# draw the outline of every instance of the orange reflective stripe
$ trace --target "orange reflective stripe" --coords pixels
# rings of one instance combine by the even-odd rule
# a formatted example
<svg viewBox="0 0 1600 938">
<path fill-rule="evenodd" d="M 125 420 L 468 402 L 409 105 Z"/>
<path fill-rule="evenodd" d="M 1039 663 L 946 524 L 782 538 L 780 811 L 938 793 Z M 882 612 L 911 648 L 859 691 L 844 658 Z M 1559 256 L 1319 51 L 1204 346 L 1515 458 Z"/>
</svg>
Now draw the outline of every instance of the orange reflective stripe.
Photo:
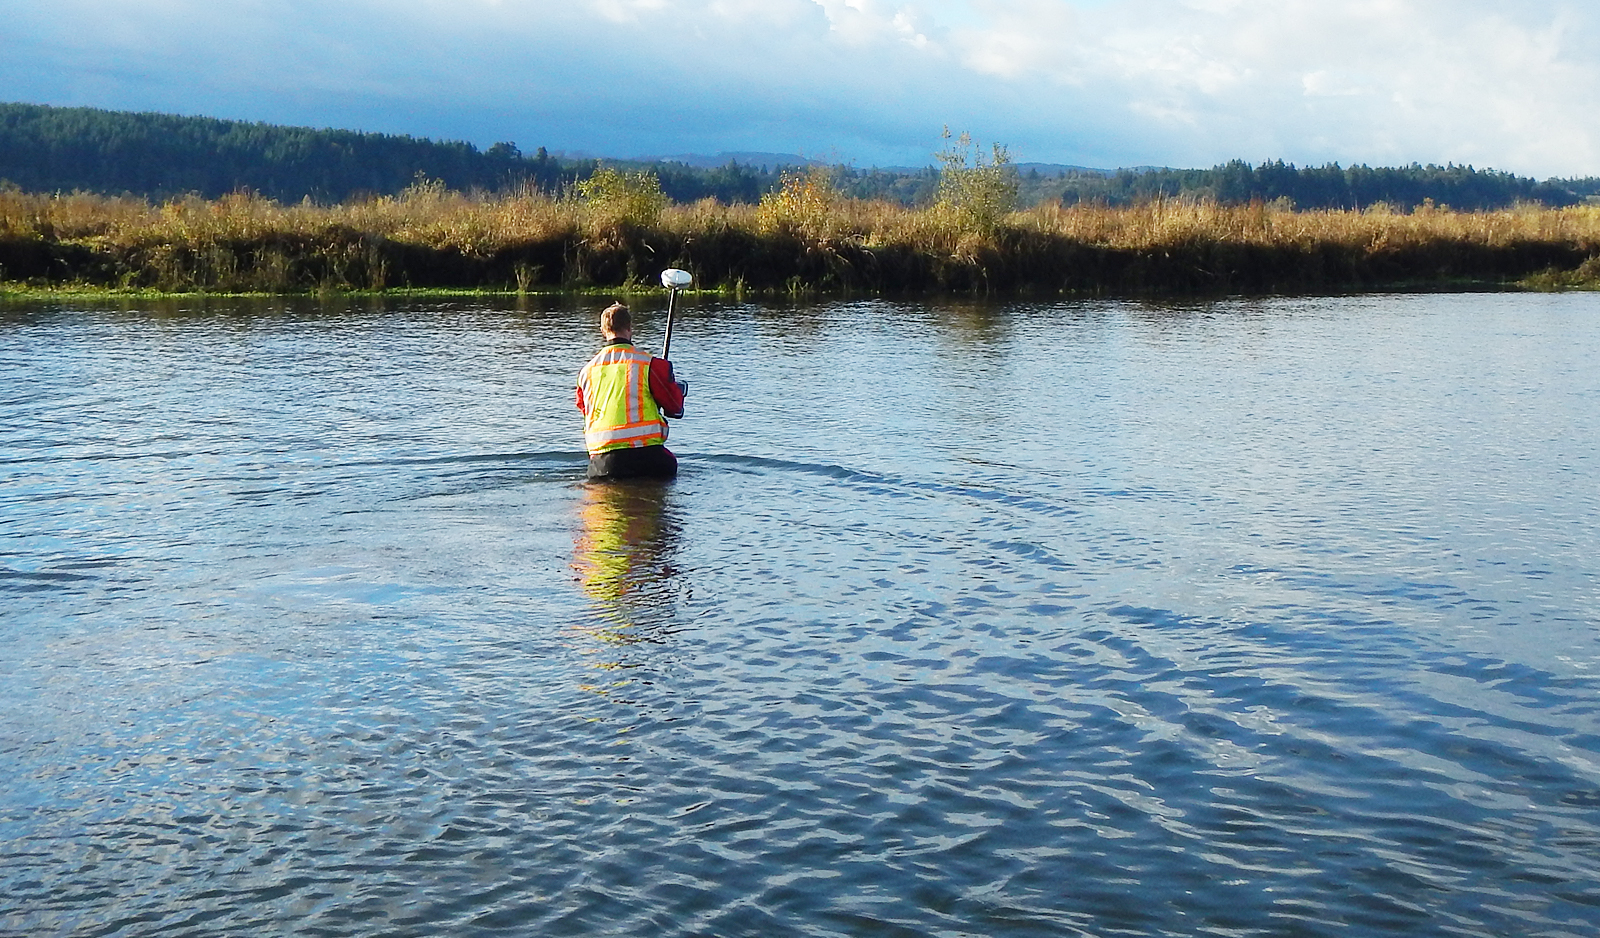
<svg viewBox="0 0 1600 938">
<path fill-rule="evenodd" d="M 640 371 L 649 366 L 646 362 L 642 367 L 637 361 L 629 361 L 628 366 L 627 400 L 626 404 L 628 419 L 635 423 L 641 419 L 643 410 L 642 393 L 639 378 Z"/>
</svg>

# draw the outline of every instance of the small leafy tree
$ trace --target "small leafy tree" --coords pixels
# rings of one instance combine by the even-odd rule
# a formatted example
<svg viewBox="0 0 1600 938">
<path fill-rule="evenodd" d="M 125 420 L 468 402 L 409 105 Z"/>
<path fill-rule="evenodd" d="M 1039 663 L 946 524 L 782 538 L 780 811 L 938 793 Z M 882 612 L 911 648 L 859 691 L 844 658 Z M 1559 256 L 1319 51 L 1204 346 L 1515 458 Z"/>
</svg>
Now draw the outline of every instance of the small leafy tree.
<svg viewBox="0 0 1600 938">
<path fill-rule="evenodd" d="M 955 216 L 963 227 L 983 233 L 992 233 L 1002 219 L 1017 209 L 1018 182 L 1007 148 L 1000 144 L 992 144 L 992 158 L 986 161 L 980 149 L 969 133 L 963 132 L 935 155 L 942 165 L 937 204 L 940 209 Z M 952 134 L 947 126 L 941 136 L 947 141 L 952 140 Z"/>
<path fill-rule="evenodd" d="M 406 203 L 439 203 L 450 195 L 450 190 L 442 180 L 428 177 L 424 172 L 419 171 L 415 176 L 412 183 L 402 190 L 398 197 L 399 201 Z"/>
<path fill-rule="evenodd" d="M 820 167 L 813 167 L 806 171 L 785 171 L 778 188 L 763 195 L 757 209 L 757 221 L 762 230 L 770 232 L 784 230 L 819 238 L 827 234 L 839 200 L 839 195 L 827 170 Z"/>
<path fill-rule="evenodd" d="M 602 168 L 577 184 L 577 191 L 581 200 L 591 207 L 594 220 L 603 225 L 629 224 L 636 227 L 649 227 L 655 224 L 668 202 L 667 196 L 662 192 L 658 177 L 652 172 L 624 172 L 611 168 Z"/>
</svg>

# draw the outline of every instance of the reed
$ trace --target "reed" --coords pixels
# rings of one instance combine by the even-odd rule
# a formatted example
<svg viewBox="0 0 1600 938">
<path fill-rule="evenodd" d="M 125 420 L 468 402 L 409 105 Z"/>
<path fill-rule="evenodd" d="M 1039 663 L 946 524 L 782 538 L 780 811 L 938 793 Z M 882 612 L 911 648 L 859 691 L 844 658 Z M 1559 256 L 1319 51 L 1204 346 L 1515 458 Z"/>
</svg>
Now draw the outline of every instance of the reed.
<svg viewBox="0 0 1600 938">
<path fill-rule="evenodd" d="M 524 291 L 587 288 L 643 288 L 666 265 L 690 268 L 703 288 L 803 292 L 1252 293 L 1514 284 L 1549 289 L 1600 286 L 1600 207 L 1522 207 L 1501 211 L 1460 213 L 1428 204 L 1408 212 L 1381 205 L 1362 211 L 1295 211 L 1283 204 L 1222 205 L 1208 202 L 1160 200 L 1125 208 L 1050 204 L 994 217 L 953 210 L 946 202 L 920 209 L 841 196 L 821 173 L 789 177 L 759 205 L 669 204 L 641 180 L 621 176 L 594 190 L 556 197 L 531 189 L 494 194 L 457 192 L 423 181 L 397 196 L 329 205 L 282 203 L 241 193 L 214 200 L 191 197 L 160 202 L 79 194 L 47 195 L 0 189 L 0 280 L 40 288 L 68 286 L 189 292 L 306 292 L 418 288 Z"/>
</svg>

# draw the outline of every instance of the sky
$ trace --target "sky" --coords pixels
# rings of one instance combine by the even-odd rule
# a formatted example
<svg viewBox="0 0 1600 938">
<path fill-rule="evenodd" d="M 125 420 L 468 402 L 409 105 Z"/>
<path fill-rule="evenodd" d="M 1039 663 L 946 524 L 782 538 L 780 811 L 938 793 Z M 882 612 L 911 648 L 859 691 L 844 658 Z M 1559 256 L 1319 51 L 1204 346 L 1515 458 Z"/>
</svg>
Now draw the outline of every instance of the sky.
<svg viewBox="0 0 1600 938">
<path fill-rule="evenodd" d="M 1538 177 L 1600 175 L 1600 3 L 1592 0 L 759 0 L 0 0 L 0 100 L 164 112 L 423 136 L 617 158 L 749 151 L 792 154 L 864 167 L 928 165 L 946 127 L 1005 145 L 1014 160 L 1113 168 L 1127 166 L 1209 167 L 1233 159 L 1343 165 L 1464 164 Z"/>
</svg>

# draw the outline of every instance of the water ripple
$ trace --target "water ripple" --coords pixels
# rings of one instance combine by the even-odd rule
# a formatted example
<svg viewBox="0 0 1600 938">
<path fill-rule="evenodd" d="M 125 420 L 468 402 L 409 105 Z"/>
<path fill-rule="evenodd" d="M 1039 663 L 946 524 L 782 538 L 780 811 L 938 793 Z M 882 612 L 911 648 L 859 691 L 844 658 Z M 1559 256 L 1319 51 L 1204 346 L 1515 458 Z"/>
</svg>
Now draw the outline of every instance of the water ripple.
<svg viewBox="0 0 1600 938">
<path fill-rule="evenodd" d="M 671 485 L 587 486 L 569 387 L 588 346 L 589 313 L 461 305 L 113 313 L 41 310 L 0 323 L 0 533 L 0 760 L 9 781 L 0 792 L 0 935 L 1305 935 L 1578 936 L 1600 922 L 1600 575 L 1592 521 L 1600 339 L 1587 297 L 1392 297 L 1226 303 L 1163 312 L 1117 303 L 951 310 L 887 303 L 687 309 L 679 367 L 694 380 L 691 416 L 673 430 L 683 472 Z M 811 387 L 820 360 L 832 377 L 795 421 L 792 388 Z M 1030 440 L 1018 424 L 1057 427 L 1059 439 Z"/>
</svg>

